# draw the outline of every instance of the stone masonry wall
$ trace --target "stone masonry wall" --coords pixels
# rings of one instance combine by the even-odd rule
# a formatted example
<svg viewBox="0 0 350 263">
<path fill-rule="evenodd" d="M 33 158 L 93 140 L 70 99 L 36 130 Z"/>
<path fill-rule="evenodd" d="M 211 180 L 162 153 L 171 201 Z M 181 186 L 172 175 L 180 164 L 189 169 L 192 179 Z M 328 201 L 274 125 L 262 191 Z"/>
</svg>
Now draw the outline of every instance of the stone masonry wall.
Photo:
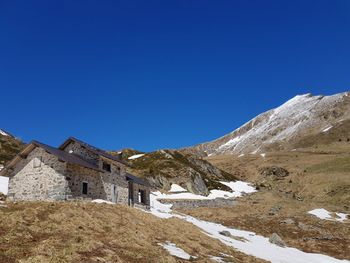
<svg viewBox="0 0 350 263">
<path fill-rule="evenodd" d="M 14 168 L 14 170 L 10 173 L 9 184 L 8 198 L 13 201 L 22 200 L 65 200 L 68 192 L 69 192 L 68 185 L 64 175 L 66 168 L 66 163 L 59 161 L 57 157 L 48 153 L 41 148 L 37 147 L 28 155 L 26 159 L 22 159 Z"/>
<path fill-rule="evenodd" d="M 101 199 L 109 201 L 113 201 L 112 198 L 112 188 L 114 184 L 116 187 L 116 203 L 128 204 L 128 188 L 124 185 L 128 183 L 123 181 L 115 173 L 105 172 L 101 172 L 79 166 L 70 164 L 68 164 L 67 169 L 67 178 L 69 186 L 71 190 L 71 198 L 82 198 Z M 83 182 L 88 182 L 88 191 L 87 195 L 82 194 L 82 190 Z"/>
<path fill-rule="evenodd" d="M 72 141 L 63 149 L 63 150 L 67 152 L 71 152 L 79 156 L 83 159 L 88 161 L 96 165 L 100 164 L 99 163 L 99 156 L 96 154 L 90 151 L 89 151 L 83 146 L 76 142 Z"/>
<path fill-rule="evenodd" d="M 150 204 L 150 188 L 145 186 L 134 183 L 132 183 L 132 190 L 133 195 L 132 199 L 134 203 L 135 204 L 139 203 L 139 190 L 144 190 L 145 192 L 145 204 L 143 205 L 149 206 Z"/>
</svg>

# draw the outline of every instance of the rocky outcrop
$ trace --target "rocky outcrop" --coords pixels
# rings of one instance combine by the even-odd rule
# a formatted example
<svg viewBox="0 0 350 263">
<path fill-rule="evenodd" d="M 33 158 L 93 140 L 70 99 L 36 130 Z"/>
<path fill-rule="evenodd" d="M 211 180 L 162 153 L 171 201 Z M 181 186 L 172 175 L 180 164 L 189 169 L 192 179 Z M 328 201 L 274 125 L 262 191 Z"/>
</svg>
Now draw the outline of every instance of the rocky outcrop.
<svg viewBox="0 0 350 263">
<path fill-rule="evenodd" d="M 286 245 L 285 243 L 279 235 L 275 233 L 273 233 L 269 238 L 269 242 L 276 245 L 281 247 L 285 247 Z"/>
<path fill-rule="evenodd" d="M 272 166 L 270 167 L 264 167 L 259 169 L 260 174 L 264 177 L 271 177 L 274 179 L 283 179 L 283 178 L 288 176 L 289 174 L 289 172 L 285 169 L 281 167 L 276 166 Z"/>
<path fill-rule="evenodd" d="M 230 188 L 218 182 L 221 180 L 228 181 L 232 181 L 237 180 L 235 176 L 217 168 L 205 160 L 178 151 L 170 150 L 162 150 L 144 154 L 142 157 L 134 159 L 125 158 L 129 165 L 129 171 L 132 173 L 145 178 L 148 180 L 152 187 L 169 191 L 172 183 L 180 185 L 189 191 L 196 194 L 207 195 L 211 189 L 218 189 L 230 191 Z"/>
</svg>

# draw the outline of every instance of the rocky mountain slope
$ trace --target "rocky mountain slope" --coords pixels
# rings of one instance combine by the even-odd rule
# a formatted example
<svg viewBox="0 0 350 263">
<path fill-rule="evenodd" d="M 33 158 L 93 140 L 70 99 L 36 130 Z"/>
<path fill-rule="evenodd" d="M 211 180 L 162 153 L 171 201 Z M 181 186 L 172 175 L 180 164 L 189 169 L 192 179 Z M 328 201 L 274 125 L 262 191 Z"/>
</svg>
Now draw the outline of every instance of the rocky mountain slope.
<svg viewBox="0 0 350 263">
<path fill-rule="evenodd" d="M 2 169 L 6 162 L 10 160 L 23 149 L 24 145 L 24 143 L 19 140 L 9 133 L 2 129 L 0 129 L 0 168 Z"/>
<path fill-rule="evenodd" d="M 225 172 L 217 168 L 205 160 L 174 150 L 161 150 L 148 153 L 144 153 L 130 149 L 125 149 L 123 152 L 123 159 L 129 164 L 128 171 L 134 174 L 147 179 L 153 187 L 168 190 L 170 189 L 172 183 L 176 183 L 189 191 L 196 194 L 208 194 L 210 190 L 214 189 L 231 190 L 217 181 L 221 180 L 235 181 L 238 178 L 233 174 Z"/>
<path fill-rule="evenodd" d="M 343 125 L 348 125 L 350 118 L 350 92 L 346 92 L 330 96 L 312 96 L 311 94 L 299 95 L 293 98 L 277 108 L 268 111 L 259 115 L 231 133 L 211 142 L 200 144 L 196 146 L 187 148 L 186 151 L 198 154 L 202 156 L 212 156 L 226 154 L 247 154 L 264 153 L 269 151 L 284 150 L 290 150 L 302 146 L 301 143 L 307 136 L 309 144 L 317 140 L 316 136 L 332 133 L 336 129 L 340 130 Z M 350 131 L 346 130 L 336 138 L 333 137 L 328 138 L 323 136 L 324 143 L 331 142 L 335 139 L 343 139 L 347 140 L 350 136 Z"/>
</svg>

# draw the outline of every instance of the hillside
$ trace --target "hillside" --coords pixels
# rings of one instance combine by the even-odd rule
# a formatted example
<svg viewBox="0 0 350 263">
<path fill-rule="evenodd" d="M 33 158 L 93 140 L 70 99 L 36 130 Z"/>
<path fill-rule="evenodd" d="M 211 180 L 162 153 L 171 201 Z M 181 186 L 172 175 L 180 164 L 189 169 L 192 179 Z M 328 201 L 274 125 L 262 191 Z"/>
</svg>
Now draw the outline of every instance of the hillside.
<svg viewBox="0 0 350 263">
<path fill-rule="evenodd" d="M 336 140 L 350 140 L 350 130 L 345 127 L 349 127 L 350 115 L 350 92 L 346 92 L 330 96 L 312 96 L 311 94 L 299 95 L 293 98 L 277 108 L 273 109 L 261 114 L 232 132 L 216 140 L 185 149 L 187 151 L 203 156 L 212 156 L 226 154 L 233 154 L 264 153 L 270 151 L 290 150 L 305 144 L 312 145 L 321 135 L 323 143 L 330 143 Z M 330 134 L 335 136 L 327 136 Z"/>
<path fill-rule="evenodd" d="M 128 171 L 136 175 L 146 178 L 153 187 L 168 190 L 170 189 L 171 183 L 175 183 L 183 187 L 193 193 L 207 195 L 211 189 L 217 189 L 230 190 L 224 185 L 218 183 L 218 180 L 222 180 L 233 181 L 237 179 L 235 172 L 231 173 L 226 172 L 217 168 L 205 160 L 191 155 L 172 150 L 161 150 L 149 153 L 143 153 L 135 150 L 127 149 L 123 151 L 123 159 L 129 164 Z"/>
<path fill-rule="evenodd" d="M 244 254 L 227 246 L 203 233 L 199 228 L 178 218 L 163 220 L 143 211 L 120 205 L 97 204 L 93 203 L 57 202 L 52 203 L 46 202 L 22 202 L 20 203 L 10 203 L 4 206 L 0 204 L 0 262 L 8 263 L 21 262 L 121 262 L 189 262 L 195 259 L 183 260 L 172 256 L 160 245 L 169 242 L 174 244 L 196 258 L 195 262 L 214 262 L 209 259 L 224 253 L 230 262 L 265 262 Z"/>
<path fill-rule="evenodd" d="M 19 140 L 9 133 L 1 129 L 0 130 L 0 167 L 2 167 L 17 154 L 23 149 L 24 145 L 24 143 Z"/>
</svg>

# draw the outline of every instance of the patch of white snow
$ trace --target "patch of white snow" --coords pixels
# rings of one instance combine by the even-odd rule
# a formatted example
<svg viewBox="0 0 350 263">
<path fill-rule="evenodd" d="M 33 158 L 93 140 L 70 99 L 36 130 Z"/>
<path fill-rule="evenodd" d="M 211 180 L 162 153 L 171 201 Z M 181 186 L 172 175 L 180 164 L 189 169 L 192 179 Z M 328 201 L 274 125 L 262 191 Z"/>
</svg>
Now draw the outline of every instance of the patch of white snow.
<svg viewBox="0 0 350 263">
<path fill-rule="evenodd" d="M 6 132 L 0 129 L 0 134 L 4 136 L 9 136 Z"/>
<path fill-rule="evenodd" d="M 334 127 L 332 126 L 328 126 L 330 127 L 326 127 L 326 128 L 322 130 L 322 132 L 326 132 L 332 128 Z"/>
<path fill-rule="evenodd" d="M 1 192 L 6 195 L 7 195 L 8 191 L 8 185 L 9 179 L 8 177 L 0 176 L 0 192 Z"/>
<path fill-rule="evenodd" d="M 310 211 L 308 211 L 308 213 L 313 215 L 321 219 L 326 220 L 337 221 L 342 222 L 346 220 L 348 215 L 344 213 L 336 213 L 334 214 L 338 217 L 333 217 L 332 214 L 332 212 L 330 212 L 325 209 L 321 208 L 322 209 L 314 209 Z"/>
<path fill-rule="evenodd" d="M 131 160 L 139 158 L 145 155 L 146 154 L 137 154 L 132 156 L 131 156 L 127 159 Z"/>
<path fill-rule="evenodd" d="M 177 247 L 176 244 L 172 243 L 168 241 L 165 242 L 167 243 L 161 244 L 163 243 L 158 243 L 158 245 L 162 246 L 164 249 L 168 251 L 171 255 L 182 259 L 188 260 L 192 257 L 182 249 Z"/>
<path fill-rule="evenodd" d="M 98 203 L 102 204 L 100 203 L 109 204 L 115 204 L 115 203 L 101 199 L 95 199 L 90 202 Z"/>
<path fill-rule="evenodd" d="M 179 185 L 177 184 L 173 184 L 172 183 L 171 188 L 169 192 L 186 192 L 188 191 Z"/>
</svg>

